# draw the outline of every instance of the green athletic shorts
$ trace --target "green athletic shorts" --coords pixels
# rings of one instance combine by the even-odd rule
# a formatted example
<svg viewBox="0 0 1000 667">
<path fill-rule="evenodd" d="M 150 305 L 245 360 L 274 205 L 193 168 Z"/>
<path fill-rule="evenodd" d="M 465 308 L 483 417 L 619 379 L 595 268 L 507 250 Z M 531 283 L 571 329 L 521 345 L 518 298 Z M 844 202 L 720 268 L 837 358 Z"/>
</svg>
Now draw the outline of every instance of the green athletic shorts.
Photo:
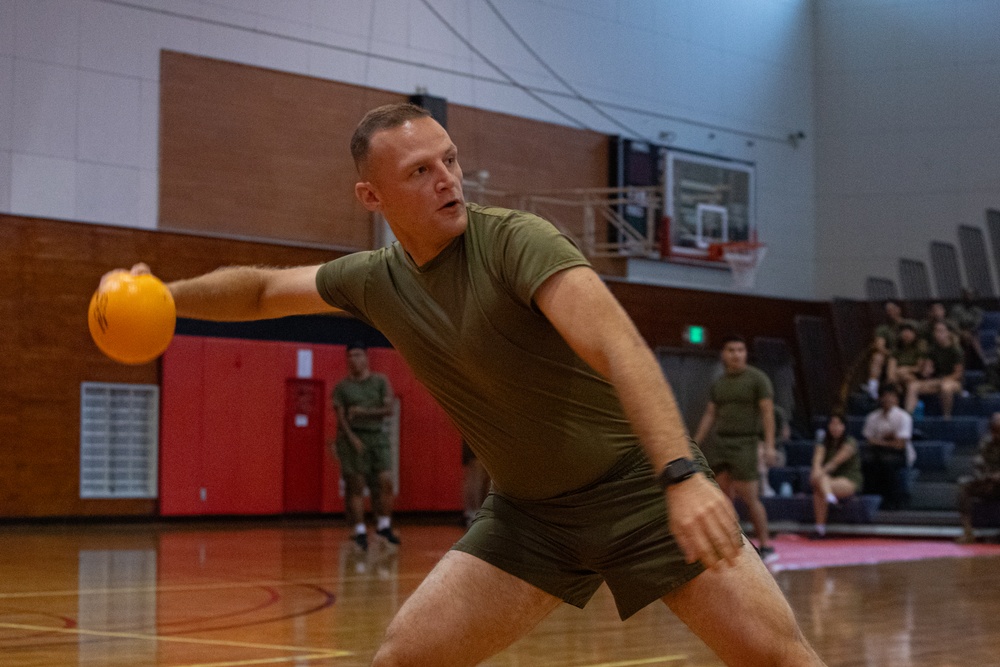
<svg viewBox="0 0 1000 667">
<path fill-rule="evenodd" d="M 551 499 L 536 501 L 515 500 L 492 490 L 465 536 L 452 548 L 475 556 L 581 609 L 606 580 L 623 620 L 700 574 L 705 569 L 700 563 L 688 564 L 669 530 L 665 496 L 643 451 L 639 448 L 625 456 L 603 478 L 586 487 Z M 692 442 L 692 447 L 701 470 L 712 480 L 712 474 L 702 454 Z"/>
<path fill-rule="evenodd" d="M 358 430 L 354 433 L 363 441 L 364 447 L 360 454 L 345 435 L 339 434 L 336 441 L 336 450 L 343 477 L 360 475 L 369 480 L 374 480 L 380 473 L 391 469 L 391 454 L 389 440 L 384 431 L 362 431 Z"/>
<path fill-rule="evenodd" d="M 739 481 L 757 481 L 760 477 L 758 465 L 758 444 L 760 439 L 757 435 L 743 436 L 730 436 L 716 435 L 714 446 L 711 458 L 711 469 L 717 473 L 728 472 L 733 479 Z"/>
</svg>

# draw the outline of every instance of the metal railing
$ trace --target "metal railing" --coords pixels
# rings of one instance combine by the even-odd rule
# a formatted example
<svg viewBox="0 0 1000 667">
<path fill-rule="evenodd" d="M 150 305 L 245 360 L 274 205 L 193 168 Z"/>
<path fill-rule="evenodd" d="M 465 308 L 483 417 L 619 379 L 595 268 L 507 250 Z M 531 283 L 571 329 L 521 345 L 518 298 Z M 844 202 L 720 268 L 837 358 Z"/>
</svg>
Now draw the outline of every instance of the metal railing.
<svg viewBox="0 0 1000 667">
<path fill-rule="evenodd" d="M 660 221 L 658 213 L 663 210 L 662 189 L 657 187 L 588 188 L 546 191 L 531 193 L 513 193 L 490 189 L 481 181 L 467 181 L 463 183 L 467 199 L 484 204 L 508 207 L 528 211 L 546 219 L 577 243 L 587 257 L 631 257 L 660 258 L 660 250 L 657 232 Z M 641 221 L 641 228 L 633 221 Z"/>
</svg>

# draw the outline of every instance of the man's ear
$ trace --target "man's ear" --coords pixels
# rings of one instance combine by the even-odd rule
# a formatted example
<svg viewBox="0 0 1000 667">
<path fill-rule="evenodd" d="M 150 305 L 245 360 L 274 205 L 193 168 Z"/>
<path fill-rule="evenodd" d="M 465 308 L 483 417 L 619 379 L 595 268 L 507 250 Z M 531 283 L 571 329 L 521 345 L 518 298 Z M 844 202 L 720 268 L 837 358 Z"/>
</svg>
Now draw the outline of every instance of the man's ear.
<svg viewBox="0 0 1000 667">
<path fill-rule="evenodd" d="M 380 210 L 381 204 L 379 197 L 373 188 L 370 182 L 358 182 L 355 186 L 355 194 L 357 198 L 364 207 L 370 211 L 375 212 Z"/>
</svg>

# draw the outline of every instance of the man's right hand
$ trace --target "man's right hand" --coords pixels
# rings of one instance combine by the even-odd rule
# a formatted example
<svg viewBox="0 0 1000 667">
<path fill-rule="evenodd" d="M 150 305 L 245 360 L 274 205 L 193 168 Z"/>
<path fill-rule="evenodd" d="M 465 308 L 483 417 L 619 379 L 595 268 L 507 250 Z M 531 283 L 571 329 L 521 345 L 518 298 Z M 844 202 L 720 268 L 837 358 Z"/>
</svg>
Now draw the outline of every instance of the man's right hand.
<svg viewBox="0 0 1000 667">
<path fill-rule="evenodd" d="M 701 561 L 707 569 L 724 562 L 733 563 L 742 549 L 743 538 L 736 513 L 730 500 L 702 474 L 698 473 L 684 481 L 669 487 L 666 491 L 671 529 L 688 562 Z"/>
</svg>

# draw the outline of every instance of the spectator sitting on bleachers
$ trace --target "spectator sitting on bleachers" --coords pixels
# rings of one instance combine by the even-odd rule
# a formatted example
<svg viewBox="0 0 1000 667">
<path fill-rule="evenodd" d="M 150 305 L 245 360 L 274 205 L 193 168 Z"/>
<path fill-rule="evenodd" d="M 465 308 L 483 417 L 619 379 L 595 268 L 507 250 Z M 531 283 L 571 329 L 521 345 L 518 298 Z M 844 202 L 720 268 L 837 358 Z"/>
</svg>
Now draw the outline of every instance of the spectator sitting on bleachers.
<svg viewBox="0 0 1000 667">
<path fill-rule="evenodd" d="M 936 324 L 940 322 L 945 323 L 949 330 L 957 335 L 958 329 L 958 325 L 952 320 L 947 317 L 947 312 L 942 302 L 934 302 L 929 305 L 926 318 L 917 325 L 918 336 L 929 346 L 933 344 L 934 340 L 934 329 Z"/>
<path fill-rule="evenodd" d="M 1000 411 L 991 416 L 988 433 L 984 436 L 980 444 L 979 451 L 975 459 L 973 475 L 964 477 L 959 480 L 959 489 L 958 504 L 963 533 L 959 539 L 960 543 L 973 543 L 975 539 L 972 523 L 972 512 L 975 504 L 985 501 L 1000 501 Z"/>
<path fill-rule="evenodd" d="M 905 388 L 916 379 L 925 353 L 926 347 L 918 337 L 916 327 L 910 322 L 904 322 L 899 328 L 897 343 L 888 360 L 886 374 L 888 382 Z"/>
<path fill-rule="evenodd" d="M 843 415 L 835 414 L 829 418 L 824 439 L 816 444 L 813 457 L 810 481 L 812 487 L 815 522 L 815 530 L 812 537 L 818 539 L 825 537 L 829 505 L 851 497 L 862 488 L 862 474 L 858 443 L 853 437 L 847 434 L 845 421 Z"/>
<path fill-rule="evenodd" d="M 878 387 L 890 355 L 896 344 L 900 328 L 907 320 L 903 319 L 901 306 L 896 301 L 887 301 L 884 307 L 888 322 L 879 326 L 875 329 L 870 351 L 869 370 L 868 380 L 864 388 L 874 400 L 878 398 Z"/>
<path fill-rule="evenodd" d="M 957 342 L 957 337 L 944 321 L 937 321 L 933 328 L 933 341 L 928 348 L 919 370 L 917 379 L 907 386 L 905 409 L 912 414 L 921 394 L 939 393 L 941 402 L 942 414 L 945 419 L 951 419 L 955 393 L 961 393 L 964 368 L 964 355 Z"/>
<path fill-rule="evenodd" d="M 887 509 L 900 509 L 908 500 L 905 489 L 901 487 L 899 477 L 900 471 L 913 465 L 916 455 L 912 443 L 912 417 L 899 407 L 899 390 L 896 386 L 887 384 L 882 387 L 879 394 L 879 408 L 869 414 L 866 418 L 862 433 L 868 445 L 862 450 L 863 473 L 865 482 L 865 492 L 883 496 L 883 506 Z"/>
<path fill-rule="evenodd" d="M 972 368 L 980 369 L 985 367 L 985 357 L 979 337 L 979 331 L 984 315 L 984 310 L 974 304 L 974 293 L 968 288 L 962 288 L 962 300 L 954 304 L 949 313 L 949 319 L 956 325 L 961 345 L 965 354 L 966 366 Z"/>
</svg>

